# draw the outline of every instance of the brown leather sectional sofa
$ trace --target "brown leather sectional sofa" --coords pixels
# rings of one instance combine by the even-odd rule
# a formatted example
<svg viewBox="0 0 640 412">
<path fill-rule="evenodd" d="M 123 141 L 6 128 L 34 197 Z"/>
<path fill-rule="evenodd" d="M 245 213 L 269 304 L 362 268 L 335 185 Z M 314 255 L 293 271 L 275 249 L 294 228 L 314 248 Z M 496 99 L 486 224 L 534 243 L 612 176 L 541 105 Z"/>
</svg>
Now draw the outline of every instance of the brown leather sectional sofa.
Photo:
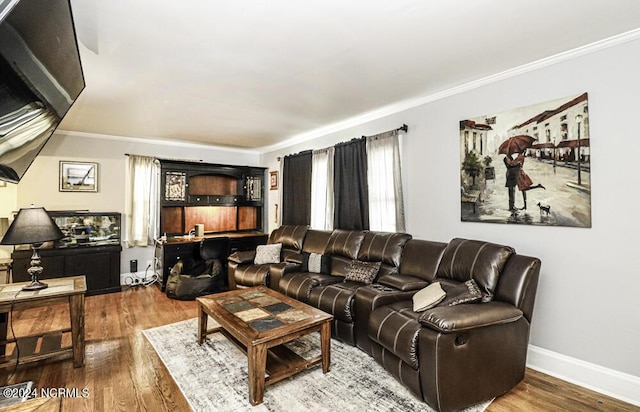
<svg viewBox="0 0 640 412">
<path fill-rule="evenodd" d="M 343 230 L 323 231 L 310 230 L 302 226 L 283 226 L 271 233 L 268 244 L 282 243 L 281 263 L 253 265 L 254 252 L 238 252 L 229 256 L 229 287 L 263 285 L 333 314 L 333 337 L 356 346 L 370 355 L 415 395 L 437 410 L 444 411 L 459 409 L 505 394 L 524 378 L 530 325 L 541 263 L 539 259 L 516 254 L 510 247 L 475 240 L 455 239 L 448 243 L 414 239 L 409 234 Z M 474 280 L 482 294 L 482 302 L 434 307 L 423 312 L 414 312 L 412 298 L 415 293 L 436 281 L 448 290 L 470 279 Z M 372 284 L 345 281 L 345 276 L 353 260 L 364 262 L 380 262 L 380 269 Z M 326 273 L 313 273 L 301 270 L 310 253 L 325 255 L 327 263 Z"/>
</svg>

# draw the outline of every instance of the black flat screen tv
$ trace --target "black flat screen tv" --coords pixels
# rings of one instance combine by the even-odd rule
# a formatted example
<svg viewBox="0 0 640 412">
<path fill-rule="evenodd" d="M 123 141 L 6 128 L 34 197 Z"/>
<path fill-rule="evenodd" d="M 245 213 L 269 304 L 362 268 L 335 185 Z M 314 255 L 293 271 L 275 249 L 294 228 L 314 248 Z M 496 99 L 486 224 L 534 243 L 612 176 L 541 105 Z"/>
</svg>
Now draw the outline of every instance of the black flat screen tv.
<svg viewBox="0 0 640 412">
<path fill-rule="evenodd" d="M 18 183 L 84 88 L 85 84 L 71 8 L 69 0 L 0 0 L 0 180 Z"/>
</svg>

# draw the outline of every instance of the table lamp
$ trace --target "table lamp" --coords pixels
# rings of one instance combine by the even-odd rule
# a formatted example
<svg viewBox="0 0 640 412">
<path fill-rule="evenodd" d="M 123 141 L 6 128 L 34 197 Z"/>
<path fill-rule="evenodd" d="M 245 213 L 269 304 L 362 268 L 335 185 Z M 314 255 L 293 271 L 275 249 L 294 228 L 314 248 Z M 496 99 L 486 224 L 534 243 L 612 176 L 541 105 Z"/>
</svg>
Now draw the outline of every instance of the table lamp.
<svg viewBox="0 0 640 412">
<path fill-rule="evenodd" d="M 31 275 L 32 280 L 30 284 L 23 287 L 23 290 L 31 291 L 43 289 L 48 287 L 48 285 L 39 281 L 39 277 L 43 270 L 38 250 L 44 242 L 61 239 L 64 235 L 48 214 L 45 209 L 41 207 L 37 208 L 33 206 L 29 208 L 21 208 L 0 242 L 3 245 L 32 244 L 33 253 L 31 259 L 31 265 L 27 272 Z"/>
</svg>

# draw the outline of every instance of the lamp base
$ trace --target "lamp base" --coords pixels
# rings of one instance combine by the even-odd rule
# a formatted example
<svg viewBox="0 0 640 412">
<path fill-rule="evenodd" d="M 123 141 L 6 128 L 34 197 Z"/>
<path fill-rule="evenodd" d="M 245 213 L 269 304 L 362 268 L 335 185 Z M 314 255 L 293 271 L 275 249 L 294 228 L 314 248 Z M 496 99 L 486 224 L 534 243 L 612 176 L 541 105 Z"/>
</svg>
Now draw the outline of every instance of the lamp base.
<svg viewBox="0 0 640 412">
<path fill-rule="evenodd" d="M 49 286 L 45 283 L 41 282 L 37 280 L 34 280 L 29 284 L 23 287 L 22 290 L 25 291 L 32 291 L 41 290 L 46 288 Z"/>
</svg>

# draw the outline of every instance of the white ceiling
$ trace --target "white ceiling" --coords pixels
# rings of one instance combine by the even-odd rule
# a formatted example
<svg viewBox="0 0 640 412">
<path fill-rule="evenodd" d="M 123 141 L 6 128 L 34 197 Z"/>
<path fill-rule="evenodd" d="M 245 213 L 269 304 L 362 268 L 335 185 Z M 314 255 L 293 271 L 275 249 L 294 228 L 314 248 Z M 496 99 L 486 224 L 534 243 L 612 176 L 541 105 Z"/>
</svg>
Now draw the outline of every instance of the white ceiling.
<svg viewBox="0 0 640 412">
<path fill-rule="evenodd" d="M 87 86 L 59 129 L 92 134 L 187 141 L 250 148 L 266 147 L 391 105 L 426 96 L 626 32 L 640 28 L 640 2 L 636 0 L 370 0 L 366 1 L 324 0 L 108 0 L 71 0 L 76 24 Z"/>
</svg>

